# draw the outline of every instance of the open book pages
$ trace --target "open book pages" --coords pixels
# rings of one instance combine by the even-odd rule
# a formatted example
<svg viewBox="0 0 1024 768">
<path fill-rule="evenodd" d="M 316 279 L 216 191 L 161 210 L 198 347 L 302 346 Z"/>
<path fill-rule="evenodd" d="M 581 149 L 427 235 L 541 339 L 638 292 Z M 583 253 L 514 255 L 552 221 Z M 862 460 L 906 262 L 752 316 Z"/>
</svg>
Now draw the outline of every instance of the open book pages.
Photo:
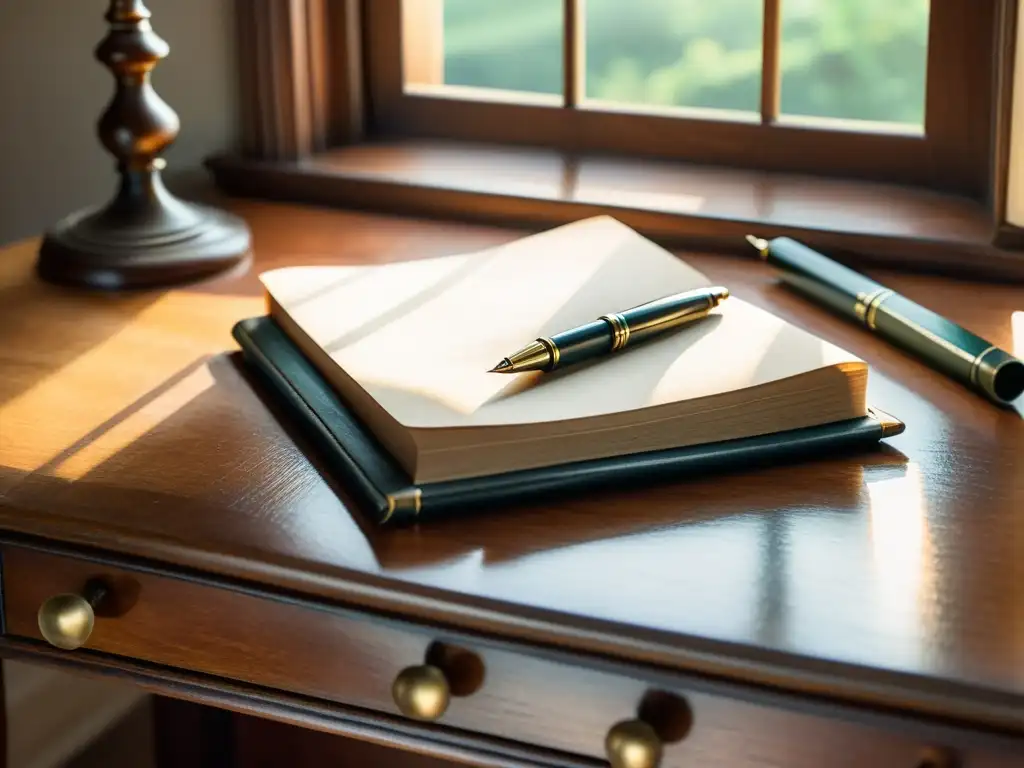
<svg viewBox="0 0 1024 768">
<path fill-rule="evenodd" d="M 866 366 L 859 358 L 733 295 L 705 319 L 598 360 L 550 373 L 496 374 L 487 372 L 499 359 L 531 341 L 671 293 L 713 285 L 703 274 L 610 216 L 583 220 L 476 253 L 376 265 L 289 267 L 262 273 L 270 314 L 416 482 L 431 482 L 776 432 L 865 415 Z"/>
</svg>

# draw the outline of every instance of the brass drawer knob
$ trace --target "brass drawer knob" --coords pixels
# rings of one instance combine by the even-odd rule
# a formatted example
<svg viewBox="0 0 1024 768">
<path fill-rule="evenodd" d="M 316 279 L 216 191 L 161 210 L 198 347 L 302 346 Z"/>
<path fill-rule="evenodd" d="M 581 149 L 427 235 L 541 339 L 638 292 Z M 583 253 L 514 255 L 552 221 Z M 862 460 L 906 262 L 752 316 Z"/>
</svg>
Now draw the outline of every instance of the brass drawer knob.
<svg viewBox="0 0 1024 768">
<path fill-rule="evenodd" d="M 441 717 L 447 709 L 451 695 L 449 683 L 443 671 L 437 667 L 429 664 L 407 667 L 399 673 L 392 686 L 392 694 L 396 705 L 404 716 L 421 720 L 435 720 Z"/>
<path fill-rule="evenodd" d="M 636 719 L 616 723 L 608 732 L 605 742 L 606 754 L 612 768 L 658 768 L 661 762 L 663 749 L 661 740 L 652 726 L 642 720 Z"/>
<path fill-rule="evenodd" d="M 37 617 L 40 631 L 44 639 L 52 645 L 63 650 L 75 650 L 87 642 L 93 630 L 95 622 L 95 608 L 106 594 L 107 590 L 102 584 L 90 583 L 82 594 L 59 594 L 49 598 L 40 606 Z"/>
</svg>

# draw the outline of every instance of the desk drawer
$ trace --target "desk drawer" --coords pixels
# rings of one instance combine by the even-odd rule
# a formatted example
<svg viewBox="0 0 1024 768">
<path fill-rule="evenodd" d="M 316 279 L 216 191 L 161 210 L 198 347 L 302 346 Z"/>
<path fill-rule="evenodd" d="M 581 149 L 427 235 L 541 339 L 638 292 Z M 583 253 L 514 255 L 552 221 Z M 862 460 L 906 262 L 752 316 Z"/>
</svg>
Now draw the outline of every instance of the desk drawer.
<svg viewBox="0 0 1024 768">
<path fill-rule="evenodd" d="M 37 617 L 40 606 L 55 594 L 87 592 L 89 584 L 102 583 L 108 591 L 96 604 L 95 625 L 83 648 L 198 672 L 400 716 L 391 689 L 401 670 L 430 661 L 446 670 L 454 696 L 436 724 L 603 760 L 605 736 L 614 723 L 635 718 L 641 703 L 662 720 L 661 731 L 677 741 L 665 744 L 662 766 L 731 766 L 839 767 L 936 768 L 920 761 L 924 744 L 907 737 L 855 724 L 752 704 L 699 692 L 653 690 L 644 680 L 535 657 L 527 653 L 458 641 L 459 653 L 447 637 L 428 628 L 396 625 L 366 615 L 277 600 L 204 584 L 111 567 L 83 560 L 12 547 L 3 552 L 3 588 L 7 635 L 42 640 Z M 970 755 L 963 768 L 1010 768 L 1014 755 Z"/>
</svg>

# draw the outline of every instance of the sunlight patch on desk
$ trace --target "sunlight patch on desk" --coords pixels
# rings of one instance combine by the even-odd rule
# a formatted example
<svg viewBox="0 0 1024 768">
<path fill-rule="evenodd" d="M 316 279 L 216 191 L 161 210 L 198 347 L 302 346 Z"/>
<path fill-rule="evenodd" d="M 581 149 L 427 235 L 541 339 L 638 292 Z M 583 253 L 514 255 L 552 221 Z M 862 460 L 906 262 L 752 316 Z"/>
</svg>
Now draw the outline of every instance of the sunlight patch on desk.
<svg viewBox="0 0 1024 768">
<path fill-rule="evenodd" d="M 783 114 L 778 117 L 777 121 L 779 125 L 801 128 L 852 133 L 869 133 L 885 135 L 905 136 L 909 138 L 919 137 L 923 138 L 925 134 L 923 125 L 912 123 L 874 120 Z"/>
<path fill-rule="evenodd" d="M 560 95 L 519 90 L 449 84 L 432 84 L 406 83 L 403 87 L 403 93 L 413 97 L 438 100 L 453 100 L 461 102 L 491 103 L 525 105 L 532 105 L 542 107 L 561 107 L 563 100 Z"/>
<path fill-rule="evenodd" d="M 437 588 L 449 589 L 455 592 L 468 593 L 483 589 L 480 585 L 488 583 L 487 575 L 488 565 L 485 560 L 486 552 L 482 549 L 470 549 L 442 560 L 433 560 L 427 564 L 387 568 L 386 572 L 388 576 L 416 583 L 428 583 Z M 378 547 L 384 546 L 378 543 Z"/>
<path fill-rule="evenodd" d="M 885 479 L 868 483 L 869 512 L 872 561 L 874 573 L 870 583 L 873 587 L 876 606 L 886 617 L 885 623 L 891 634 L 888 640 L 891 648 L 901 648 L 910 660 L 918 661 L 927 638 L 933 636 L 937 600 L 933 548 L 927 520 L 927 503 L 920 466 L 910 462 L 903 477 Z"/>
<path fill-rule="evenodd" d="M 12 469 L 33 472 L 61 458 L 63 454 L 119 418 L 131 406 L 157 390 L 205 355 L 221 352 L 231 344 L 230 329 L 233 322 L 258 310 L 259 302 L 249 298 L 169 293 L 153 303 L 105 340 L 67 363 L 0 407 L 0 464 Z M 13 445 L 8 436 L 17 434 L 32 436 Z"/>
<path fill-rule="evenodd" d="M 69 480 L 79 479 L 130 445 L 183 408 L 194 399 L 213 386 L 215 382 L 207 365 L 203 365 L 193 371 L 166 391 L 123 420 L 114 424 L 80 449 L 54 466 L 50 472 L 53 476 Z"/>
<path fill-rule="evenodd" d="M 579 106 L 583 109 L 598 112 L 657 116 L 669 119 L 724 123 L 755 124 L 762 122 L 759 112 L 751 110 L 668 104 L 641 103 L 608 99 L 585 98 Z"/>
<path fill-rule="evenodd" d="M 578 182 L 570 192 L 570 199 L 576 202 L 599 205 L 608 205 L 628 209 L 665 211 L 670 213 L 695 214 L 704 209 L 707 201 L 705 197 L 677 192 L 662 192 L 624 189 L 620 187 L 604 187 Z"/>
<path fill-rule="evenodd" d="M 764 592 L 762 521 L 754 514 L 687 524 L 685 508 L 679 511 L 680 524 L 532 553 L 514 560 L 487 564 L 475 571 L 475 561 L 468 557 L 450 566 L 450 570 L 428 574 L 432 585 L 470 591 L 451 577 L 455 573 L 474 579 L 474 590 L 491 596 L 551 610 L 570 603 L 578 613 L 655 628 L 681 628 L 685 631 L 739 641 L 760 633 L 758 607 Z"/>
</svg>

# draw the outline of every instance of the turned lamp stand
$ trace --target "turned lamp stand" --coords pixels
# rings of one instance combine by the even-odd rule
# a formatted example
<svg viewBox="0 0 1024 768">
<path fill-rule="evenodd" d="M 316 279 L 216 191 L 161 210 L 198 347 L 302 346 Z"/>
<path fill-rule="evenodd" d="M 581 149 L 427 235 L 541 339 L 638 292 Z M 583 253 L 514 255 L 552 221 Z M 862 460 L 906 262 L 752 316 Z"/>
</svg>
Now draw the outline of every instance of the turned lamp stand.
<svg viewBox="0 0 1024 768">
<path fill-rule="evenodd" d="M 116 77 L 116 93 L 98 124 L 98 134 L 105 148 L 117 159 L 120 185 L 116 195 L 105 207 L 83 210 L 66 217 L 47 233 L 40 248 L 37 273 L 47 281 L 108 289 L 141 288 L 193 280 L 221 271 L 248 257 L 251 238 L 247 225 L 233 214 L 179 200 L 164 187 L 160 173 L 166 163 L 158 156 L 175 140 L 179 129 L 178 115 L 153 91 L 149 75 L 159 60 L 167 55 L 170 47 L 150 28 L 150 13 L 141 0 L 113 0 L 105 17 L 111 28 L 96 50 L 96 56 Z"/>
</svg>

